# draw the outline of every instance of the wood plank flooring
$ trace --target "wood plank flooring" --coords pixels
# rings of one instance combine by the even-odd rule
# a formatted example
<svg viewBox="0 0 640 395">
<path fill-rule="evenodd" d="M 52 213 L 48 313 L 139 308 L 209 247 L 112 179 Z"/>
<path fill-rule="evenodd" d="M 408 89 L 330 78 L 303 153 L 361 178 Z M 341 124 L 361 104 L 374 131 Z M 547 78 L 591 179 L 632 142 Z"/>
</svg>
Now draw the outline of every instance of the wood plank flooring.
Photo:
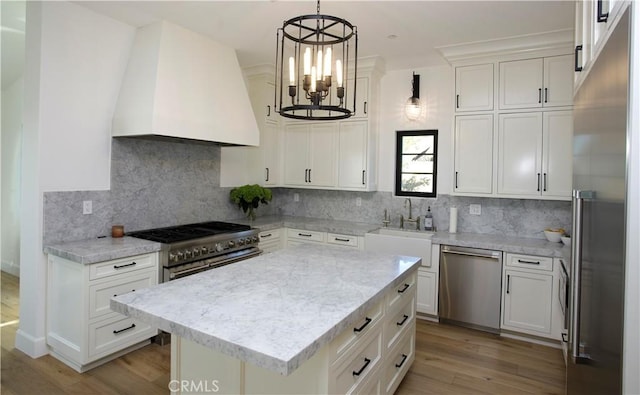
<svg viewBox="0 0 640 395">
<path fill-rule="evenodd" d="M 562 354 L 559 350 L 458 327 L 427 322 L 419 320 L 417 326 L 415 361 L 395 394 L 563 394 L 565 382 Z M 87 372 L 81 375 L 49 355 L 34 360 L 14 348 L 19 308 L 19 282 L 17 277 L 1 272 L 1 355 L 0 392 L 7 395 L 54 394 L 169 394 L 170 346 L 149 345 Z"/>
</svg>

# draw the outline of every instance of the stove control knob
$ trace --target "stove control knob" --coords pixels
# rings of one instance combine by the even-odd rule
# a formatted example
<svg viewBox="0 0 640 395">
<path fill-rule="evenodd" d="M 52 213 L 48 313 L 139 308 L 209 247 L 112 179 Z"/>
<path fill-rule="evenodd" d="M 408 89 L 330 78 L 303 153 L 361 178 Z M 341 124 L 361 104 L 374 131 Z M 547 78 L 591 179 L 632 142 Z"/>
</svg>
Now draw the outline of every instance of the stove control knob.
<svg viewBox="0 0 640 395">
<path fill-rule="evenodd" d="M 231 248 L 235 247 L 236 243 L 232 240 L 228 242 L 228 246 Z"/>
<path fill-rule="evenodd" d="M 222 252 L 224 247 L 223 247 L 221 243 L 216 243 L 215 248 L 216 251 L 218 252 Z"/>
<path fill-rule="evenodd" d="M 201 255 L 204 255 L 208 253 L 209 251 L 207 247 L 201 247 Z"/>
<path fill-rule="evenodd" d="M 192 257 L 192 251 L 190 250 L 185 250 L 184 255 L 185 259 L 188 259 Z"/>
<path fill-rule="evenodd" d="M 244 245 L 245 243 L 245 239 L 242 239 L 242 238 L 238 240 L 238 245 Z"/>
<path fill-rule="evenodd" d="M 196 257 L 200 255 L 200 249 L 196 247 L 194 247 L 192 251 L 193 257 Z"/>
<path fill-rule="evenodd" d="M 177 258 L 177 261 L 181 261 L 180 260 L 184 259 L 184 255 L 182 251 L 178 251 L 176 254 Z"/>
<path fill-rule="evenodd" d="M 252 240 L 254 243 L 258 243 L 259 242 L 259 238 L 258 236 L 254 236 L 253 235 Z"/>
<path fill-rule="evenodd" d="M 169 253 L 168 258 L 170 262 L 176 262 L 178 261 L 178 257 L 177 255 L 173 253 Z"/>
</svg>

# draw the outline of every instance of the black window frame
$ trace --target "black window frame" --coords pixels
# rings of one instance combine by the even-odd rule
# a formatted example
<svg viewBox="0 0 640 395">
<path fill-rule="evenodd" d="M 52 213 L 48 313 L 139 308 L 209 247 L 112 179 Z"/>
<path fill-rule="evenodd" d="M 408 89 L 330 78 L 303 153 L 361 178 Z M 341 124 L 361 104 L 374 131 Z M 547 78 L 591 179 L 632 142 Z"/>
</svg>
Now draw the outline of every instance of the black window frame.
<svg viewBox="0 0 640 395">
<path fill-rule="evenodd" d="M 395 181 L 395 195 L 400 196 L 426 198 L 437 198 L 437 179 L 438 145 L 438 129 L 427 129 L 425 130 L 402 130 L 396 131 L 396 158 Z M 434 159 L 433 164 L 433 189 L 431 193 L 423 192 L 403 191 L 401 190 L 402 180 L 402 174 L 413 174 L 411 173 L 402 173 L 402 139 L 406 136 L 434 136 L 434 151 L 432 155 Z M 430 173 L 414 173 L 417 174 L 432 174 Z"/>
</svg>

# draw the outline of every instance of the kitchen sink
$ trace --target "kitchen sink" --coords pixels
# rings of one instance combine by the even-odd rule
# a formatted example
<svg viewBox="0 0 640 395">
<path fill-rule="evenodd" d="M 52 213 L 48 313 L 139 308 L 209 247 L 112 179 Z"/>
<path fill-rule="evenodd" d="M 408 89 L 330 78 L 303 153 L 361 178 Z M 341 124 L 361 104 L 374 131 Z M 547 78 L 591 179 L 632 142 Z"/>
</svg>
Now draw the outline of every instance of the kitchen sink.
<svg viewBox="0 0 640 395">
<path fill-rule="evenodd" d="M 416 230 L 403 229 L 397 228 L 380 228 L 376 230 L 369 233 L 372 234 L 384 235 L 402 237 L 424 239 L 431 239 L 434 234 L 433 232 L 428 232 Z"/>
</svg>

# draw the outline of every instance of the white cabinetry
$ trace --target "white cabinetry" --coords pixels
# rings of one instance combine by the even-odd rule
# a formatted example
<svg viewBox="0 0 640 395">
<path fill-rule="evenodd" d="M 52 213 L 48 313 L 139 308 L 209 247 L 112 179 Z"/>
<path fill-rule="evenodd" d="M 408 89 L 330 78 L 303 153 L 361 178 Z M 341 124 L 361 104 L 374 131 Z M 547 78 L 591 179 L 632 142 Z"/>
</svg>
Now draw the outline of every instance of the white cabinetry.
<svg viewBox="0 0 640 395">
<path fill-rule="evenodd" d="M 171 379 L 183 382 L 199 382 L 204 377 L 225 377 L 217 383 L 221 393 L 273 394 L 292 393 L 371 394 L 393 394 L 406 374 L 415 358 L 415 341 L 416 277 L 415 271 L 403 277 L 398 285 L 387 291 L 382 299 L 356 320 L 354 324 L 342 332 L 289 375 L 285 376 L 227 356 L 206 347 L 173 335 L 171 347 L 172 360 Z"/>
<path fill-rule="evenodd" d="M 559 283 L 559 269 L 552 258 L 507 253 L 503 273 L 502 324 L 500 329 L 559 340 L 562 323 L 560 306 L 557 298 Z"/>
<path fill-rule="evenodd" d="M 83 372 L 148 343 L 148 339 L 157 334 L 157 329 L 133 319 L 112 311 L 109 306 L 110 299 L 116 295 L 141 289 L 157 284 L 158 270 L 158 254 L 155 253 L 85 265 L 52 255 L 48 256 L 47 317 L 47 341 L 52 355 L 79 372 Z"/>
<path fill-rule="evenodd" d="M 286 231 L 286 247 L 294 246 L 306 243 L 316 243 L 333 245 L 337 245 L 350 248 L 364 249 L 364 242 L 363 237 L 358 236 L 324 232 L 287 228 Z"/>
<path fill-rule="evenodd" d="M 494 106 L 494 64 L 481 64 L 477 65 L 455 67 L 455 107 L 457 112 L 468 111 L 482 111 L 493 110 Z"/>
<path fill-rule="evenodd" d="M 277 229 L 262 231 L 258 234 L 259 240 L 259 248 L 265 253 L 270 253 L 282 249 L 284 239 L 282 235 L 283 229 L 279 228 Z"/>
<path fill-rule="evenodd" d="M 573 66 L 574 60 L 572 55 L 561 55 L 552 57 L 500 62 L 500 83 L 499 108 L 503 110 L 508 109 L 533 108 L 568 106 L 572 105 L 573 91 Z"/>
<path fill-rule="evenodd" d="M 492 186 L 493 172 L 493 134 L 494 127 L 492 114 L 482 114 L 478 115 L 457 116 L 455 124 L 454 163 L 454 193 L 491 194 L 493 190 Z"/>
<path fill-rule="evenodd" d="M 375 158 L 374 151 L 371 146 L 375 147 L 375 140 L 370 139 L 367 122 L 363 121 L 352 122 L 352 121 L 339 122 L 338 153 L 338 181 L 337 185 L 338 189 L 347 190 L 364 190 L 366 191 L 375 190 L 376 184 L 375 172 L 370 170 L 375 168 Z"/>
<path fill-rule="evenodd" d="M 369 107 L 370 103 L 369 92 L 369 77 L 358 77 L 356 81 L 355 91 L 356 95 L 356 106 L 354 115 L 351 117 L 354 118 L 365 119 L 369 117 Z M 347 92 L 354 92 L 353 85 L 353 79 L 349 79 L 347 82 Z M 348 102 L 348 107 L 350 107 L 354 97 L 347 97 L 345 98 Z"/>
<path fill-rule="evenodd" d="M 425 267 L 423 257 L 423 265 L 418 269 L 417 290 L 417 311 L 420 313 L 432 316 L 438 316 L 438 298 L 440 247 L 441 246 L 436 244 L 432 245 L 431 252 L 430 264 Z"/>
<path fill-rule="evenodd" d="M 501 114 L 499 118 L 498 139 L 498 194 L 502 195 L 523 196 L 544 196 L 568 199 L 571 195 L 572 151 L 572 111 L 559 111 L 557 112 L 537 112 Z"/>
<path fill-rule="evenodd" d="M 331 123 L 305 124 L 301 123 L 286 125 L 284 135 L 284 148 L 285 152 L 284 173 L 284 185 L 303 187 L 309 186 L 324 187 L 334 187 L 336 178 L 337 124 L 332 122 Z"/>
</svg>

